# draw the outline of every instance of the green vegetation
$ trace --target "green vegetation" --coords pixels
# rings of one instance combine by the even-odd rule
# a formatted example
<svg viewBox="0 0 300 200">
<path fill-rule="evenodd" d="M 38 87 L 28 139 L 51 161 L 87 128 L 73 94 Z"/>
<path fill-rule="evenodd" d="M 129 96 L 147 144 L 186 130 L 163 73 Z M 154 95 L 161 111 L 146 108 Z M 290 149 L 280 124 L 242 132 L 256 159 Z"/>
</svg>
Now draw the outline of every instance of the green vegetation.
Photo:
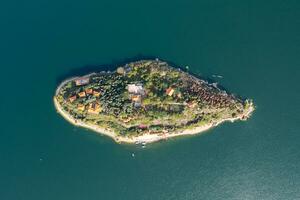
<svg viewBox="0 0 300 200">
<path fill-rule="evenodd" d="M 111 129 L 117 134 L 130 137 L 140 135 L 146 133 L 165 133 L 178 131 L 208 124 L 215 123 L 223 119 L 234 118 L 243 115 L 250 107 L 252 102 L 247 100 L 244 102 L 232 95 L 226 93 L 202 80 L 200 80 L 182 71 L 171 67 L 165 62 L 149 60 L 136 61 L 118 68 L 115 72 L 107 73 L 96 73 L 70 81 L 63 85 L 58 92 L 55 97 L 60 106 L 70 115 L 75 119 L 90 124 L 98 125 L 99 127 Z"/>
</svg>

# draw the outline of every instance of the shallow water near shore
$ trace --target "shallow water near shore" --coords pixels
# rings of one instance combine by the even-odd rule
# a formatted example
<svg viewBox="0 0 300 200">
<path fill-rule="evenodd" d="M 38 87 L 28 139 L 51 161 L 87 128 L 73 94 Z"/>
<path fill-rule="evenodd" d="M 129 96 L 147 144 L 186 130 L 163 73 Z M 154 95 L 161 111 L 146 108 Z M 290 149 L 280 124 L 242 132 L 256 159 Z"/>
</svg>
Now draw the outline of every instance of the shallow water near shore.
<svg viewBox="0 0 300 200">
<path fill-rule="evenodd" d="M 7 200 L 55 200 L 137 199 L 142 200 L 163 199 L 191 200 L 198 199 L 228 200 L 237 199 L 284 199 L 289 200 L 300 199 L 300 136 L 299 132 L 300 106 L 299 65 L 300 40 L 299 13 L 300 5 L 298 1 L 285 1 L 276 0 L 271 3 L 256 1 L 143 1 L 122 1 L 118 2 L 104 1 L 40 1 L 30 0 L 25 3 L 18 1 L 4 2 L 0 9 L 1 39 L 0 62 L 2 92 L 0 100 L 1 125 L 0 138 L 0 199 Z M 246 122 L 225 123 L 200 135 L 179 137 L 147 145 L 143 148 L 135 145 L 117 144 L 111 139 L 82 128 L 75 127 L 62 118 L 55 110 L 52 99 L 58 84 L 63 80 L 72 76 L 83 75 L 96 70 L 112 70 L 115 65 L 140 58 L 156 58 L 172 62 L 181 67 L 189 66 L 190 72 L 217 82 L 229 91 L 244 97 L 253 99 L 256 106 L 253 116 Z M 213 77 L 220 74 L 223 78 Z"/>
</svg>

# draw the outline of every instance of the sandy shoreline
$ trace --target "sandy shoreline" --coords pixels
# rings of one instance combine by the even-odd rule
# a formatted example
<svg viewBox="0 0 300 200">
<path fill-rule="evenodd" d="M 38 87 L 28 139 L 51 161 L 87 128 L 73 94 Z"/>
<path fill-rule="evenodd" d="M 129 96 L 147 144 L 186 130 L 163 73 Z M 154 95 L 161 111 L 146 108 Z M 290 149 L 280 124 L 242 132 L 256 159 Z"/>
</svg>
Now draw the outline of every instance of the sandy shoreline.
<svg viewBox="0 0 300 200">
<path fill-rule="evenodd" d="M 140 136 L 134 137 L 130 137 L 117 136 L 112 130 L 105 128 L 101 128 L 95 125 L 85 123 L 75 119 L 62 109 L 55 97 L 63 86 L 70 81 L 72 81 L 80 77 L 73 77 L 63 81 L 57 88 L 54 98 L 53 97 L 55 107 L 58 113 L 62 115 L 65 119 L 74 125 L 86 128 L 94 131 L 101 134 L 109 136 L 117 142 L 120 143 L 124 142 L 125 143 L 149 143 L 174 137 L 185 135 L 190 135 L 199 134 L 203 132 L 224 122 L 229 121 L 233 122 L 237 120 L 243 120 L 249 117 L 254 110 L 254 106 L 252 104 L 247 112 L 234 118 L 223 119 L 223 120 L 191 129 L 186 130 L 173 133 L 165 133 L 145 134 Z M 91 75 L 95 73 L 93 73 L 83 76 L 86 77 Z"/>
</svg>

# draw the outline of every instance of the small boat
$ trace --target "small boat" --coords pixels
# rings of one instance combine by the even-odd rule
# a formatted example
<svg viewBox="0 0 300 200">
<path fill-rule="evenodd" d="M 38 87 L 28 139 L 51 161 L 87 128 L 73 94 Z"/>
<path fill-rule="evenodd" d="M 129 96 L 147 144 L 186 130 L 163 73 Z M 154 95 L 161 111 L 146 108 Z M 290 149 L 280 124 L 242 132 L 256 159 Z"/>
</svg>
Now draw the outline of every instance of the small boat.
<svg viewBox="0 0 300 200">
<path fill-rule="evenodd" d="M 135 154 L 134 153 L 130 154 L 133 156 L 131 157 L 135 157 Z"/>
<path fill-rule="evenodd" d="M 223 76 L 219 75 L 212 75 L 212 77 L 217 78 L 223 78 Z"/>
</svg>

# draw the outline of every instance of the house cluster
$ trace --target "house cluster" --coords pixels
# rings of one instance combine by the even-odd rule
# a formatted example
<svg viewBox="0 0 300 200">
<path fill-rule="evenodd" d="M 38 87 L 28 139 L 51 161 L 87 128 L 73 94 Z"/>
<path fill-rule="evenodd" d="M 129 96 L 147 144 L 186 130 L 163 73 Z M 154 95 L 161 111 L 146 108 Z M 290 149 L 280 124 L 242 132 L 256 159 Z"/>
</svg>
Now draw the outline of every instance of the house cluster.
<svg viewBox="0 0 300 200">
<path fill-rule="evenodd" d="M 72 103 L 73 102 L 78 98 L 84 98 L 88 96 L 92 96 L 91 95 L 95 97 L 99 97 L 100 96 L 100 92 L 98 91 L 96 91 L 90 88 L 86 89 L 85 90 L 74 95 L 70 97 L 69 96 L 69 101 Z"/>
<path fill-rule="evenodd" d="M 138 83 L 139 84 L 129 84 L 128 83 L 127 88 L 129 95 L 129 96 L 131 100 L 134 105 L 134 107 L 141 107 L 142 99 L 146 94 L 145 89 L 144 89 L 142 84 Z"/>
<path fill-rule="evenodd" d="M 83 112 L 84 111 L 87 109 L 87 113 L 92 114 L 99 114 L 101 111 L 102 110 L 100 104 L 96 102 L 92 102 L 94 103 L 89 103 L 87 106 L 83 104 L 78 104 L 77 107 L 78 110 Z"/>
<path fill-rule="evenodd" d="M 77 99 L 84 98 L 96 97 L 96 98 L 100 96 L 100 92 L 92 89 L 93 88 L 87 88 L 83 91 L 79 92 L 76 94 L 70 97 L 69 98 L 69 102 L 72 103 Z M 97 114 L 101 112 L 101 107 L 99 103 L 95 101 L 91 102 L 86 105 L 79 103 L 77 105 L 77 109 L 82 112 L 86 110 L 90 114 Z M 75 82 L 76 86 L 81 86 L 85 85 L 89 83 L 89 78 L 78 78 L 80 79 L 76 79 Z"/>
</svg>

